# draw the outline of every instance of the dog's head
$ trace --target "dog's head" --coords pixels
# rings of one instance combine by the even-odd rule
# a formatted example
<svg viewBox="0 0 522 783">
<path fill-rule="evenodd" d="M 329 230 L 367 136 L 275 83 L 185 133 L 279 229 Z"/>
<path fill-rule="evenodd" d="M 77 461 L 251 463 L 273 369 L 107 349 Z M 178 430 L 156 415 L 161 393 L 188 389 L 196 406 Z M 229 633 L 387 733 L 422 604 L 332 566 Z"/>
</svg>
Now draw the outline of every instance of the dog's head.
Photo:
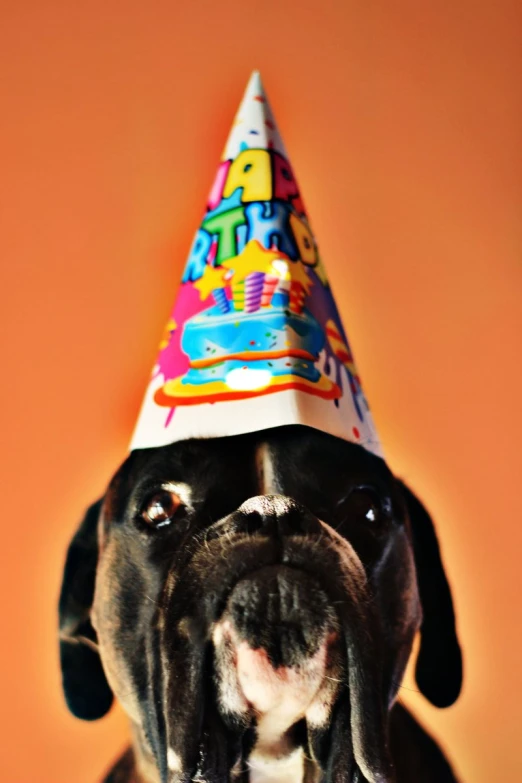
<svg viewBox="0 0 522 783">
<path fill-rule="evenodd" d="M 109 709 L 114 693 L 130 717 L 142 763 L 155 767 L 160 781 L 221 781 L 240 778 L 246 758 L 262 763 L 272 754 L 283 760 L 301 747 L 328 781 L 390 781 L 394 777 L 387 745 L 387 720 L 418 628 L 422 637 L 415 676 L 423 694 L 439 707 L 453 703 L 461 685 L 461 657 L 456 637 L 452 603 L 430 517 L 412 493 L 392 475 L 383 461 L 357 446 L 309 428 L 294 426 L 229 438 L 187 441 L 132 453 L 112 481 L 104 499 L 90 508 L 69 549 L 60 604 L 62 678 L 69 707 L 79 718 L 96 719 Z"/>
</svg>

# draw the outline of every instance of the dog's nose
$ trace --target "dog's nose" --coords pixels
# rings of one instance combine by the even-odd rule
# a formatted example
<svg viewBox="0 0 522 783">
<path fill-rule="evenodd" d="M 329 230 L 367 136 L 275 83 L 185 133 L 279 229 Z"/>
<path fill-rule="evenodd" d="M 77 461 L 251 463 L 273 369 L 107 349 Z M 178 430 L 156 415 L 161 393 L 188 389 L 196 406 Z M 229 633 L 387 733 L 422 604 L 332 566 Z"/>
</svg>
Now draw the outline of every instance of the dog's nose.
<svg viewBox="0 0 522 783">
<path fill-rule="evenodd" d="M 250 498 L 242 504 L 238 510 L 244 517 L 250 531 L 269 533 L 277 535 L 295 535 L 318 534 L 321 528 L 319 520 L 304 507 L 293 499 L 282 495 L 263 495 Z"/>
</svg>

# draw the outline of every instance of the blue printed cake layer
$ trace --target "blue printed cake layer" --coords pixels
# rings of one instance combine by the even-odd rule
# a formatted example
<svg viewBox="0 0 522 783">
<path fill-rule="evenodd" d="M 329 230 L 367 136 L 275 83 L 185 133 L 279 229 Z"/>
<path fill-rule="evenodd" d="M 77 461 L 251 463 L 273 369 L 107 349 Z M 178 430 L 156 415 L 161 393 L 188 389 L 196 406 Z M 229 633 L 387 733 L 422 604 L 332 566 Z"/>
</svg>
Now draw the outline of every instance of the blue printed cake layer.
<svg viewBox="0 0 522 783">
<path fill-rule="evenodd" d="M 276 352 L 296 350 L 306 351 L 310 356 L 317 357 L 324 346 L 325 338 L 322 328 L 313 316 L 306 309 L 300 314 L 293 313 L 283 306 L 272 306 L 249 313 L 233 311 L 223 314 L 218 307 L 212 307 L 191 318 L 185 323 L 181 343 L 183 351 L 189 356 L 191 362 L 203 360 L 219 360 L 219 357 L 248 352 Z"/>
</svg>

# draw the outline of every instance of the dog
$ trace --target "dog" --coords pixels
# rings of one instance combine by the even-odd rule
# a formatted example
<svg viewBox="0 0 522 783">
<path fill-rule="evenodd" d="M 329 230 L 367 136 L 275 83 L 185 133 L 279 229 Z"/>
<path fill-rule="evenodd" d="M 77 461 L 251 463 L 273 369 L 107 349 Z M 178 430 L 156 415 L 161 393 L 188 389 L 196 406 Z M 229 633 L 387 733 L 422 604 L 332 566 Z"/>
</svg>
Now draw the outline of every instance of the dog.
<svg viewBox="0 0 522 783">
<path fill-rule="evenodd" d="M 107 713 L 115 695 L 130 719 L 133 743 L 106 778 L 104 783 L 233 783 L 449 783 L 457 780 L 441 750 L 396 698 L 416 633 L 421 631 L 415 678 L 423 695 L 438 708 L 452 704 L 461 692 L 462 664 L 451 597 L 430 515 L 410 490 L 391 473 L 384 460 L 353 444 L 301 424 L 224 438 L 190 440 L 132 452 L 113 478 L 104 497 L 89 509 L 68 550 L 60 600 L 60 648 L 64 693 L 69 708 L 76 717 L 94 721 Z"/>
</svg>

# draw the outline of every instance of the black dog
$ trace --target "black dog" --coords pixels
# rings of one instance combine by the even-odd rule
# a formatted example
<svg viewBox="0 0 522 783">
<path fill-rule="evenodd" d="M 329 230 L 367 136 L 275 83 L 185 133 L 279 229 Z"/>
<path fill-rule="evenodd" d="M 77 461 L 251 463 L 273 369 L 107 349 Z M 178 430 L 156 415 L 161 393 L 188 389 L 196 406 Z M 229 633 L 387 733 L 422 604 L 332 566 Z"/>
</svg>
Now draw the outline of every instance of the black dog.
<svg viewBox="0 0 522 783">
<path fill-rule="evenodd" d="M 185 441 L 132 453 L 114 477 L 104 499 L 90 508 L 69 549 L 60 603 L 61 657 L 66 700 L 74 715 L 96 720 L 107 712 L 115 694 L 131 719 L 133 744 L 106 781 L 157 783 L 251 781 L 354 783 L 445 783 L 456 779 L 436 744 L 395 700 L 417 629 L 422 639 L 415 672 L 421 692 L 437 707 L 451 705 L 460 692 L 462 668 L 451 598 L 430 516 L 410 491 L 392 475 L 384 462 L 358 446 L 300 425 L 227 438 Z"/>
</svg>

